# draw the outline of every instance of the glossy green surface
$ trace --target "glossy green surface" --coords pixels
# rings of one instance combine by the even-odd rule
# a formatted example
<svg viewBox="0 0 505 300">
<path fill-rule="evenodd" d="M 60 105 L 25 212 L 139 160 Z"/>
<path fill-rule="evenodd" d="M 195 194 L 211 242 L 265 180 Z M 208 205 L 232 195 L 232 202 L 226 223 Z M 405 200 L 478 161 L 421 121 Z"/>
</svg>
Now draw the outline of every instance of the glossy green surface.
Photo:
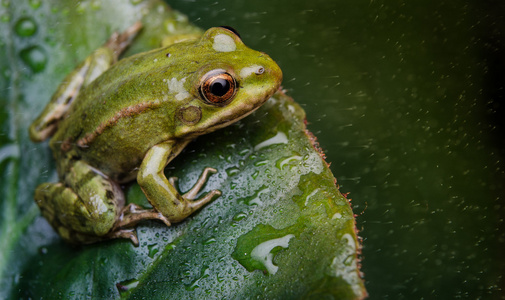
<svg viewBox="0 0 505 300">
<path fill-rule="evenodd" d="M 163 34 L 189 33 L 193 27 L 187 23 L 185 17 L 159 5 L 149 6 L 156 1 L 83 1 L 71 3 L 54 0 L 42 2 L 32 0 L 0 7 L 2 13 L 7 10 L 9 18 L 0 24 L 1 41 L 0 53 L 11 59 L 0 61 L 0 67 L 3 72 L 0 88 L 6 92 L 1 96 L 2 130 L 0 204 L 2 208 L 0 222 L 0 298 L 162 298 L 167 299 L 214 298 L 321 298 L 354 299 L 363 297 L 366 293 L 359 272 L 359 245 L 355 230 L 354 217 L 347 198 L 338 191 L 331 172 L 314 145 L 314 138 L 305 131 L 305 112 L 290 98 L 280 93 L 249 117 L 215 132 L 202 136 L 192 143 L 167 167 L 166 176 L 179 176 L 178 186 L 182 192 L 189 190 L 205 167 L 212 166 L 218 170 L 203 187 L 202 195 L 214 189 L 221 189 L 223 195 L 183 222 L 170 227 L 155 221 L 141 223 L 138 228 L 140 246 L 135 248 L 128 240 L 114 240 L 88 246 L 72 247 L 65 243 L 41 216 L 32 198 L 34 190 L 38 183 L 57 180 L 55 166 L 47 144 L 35 144 L 29 141 L 27 129 L 31 121 L 40 112 L 59 82 L 87 55 L 119 28 L 125 28 L 140 18 L 144 18 L 146 28 L 129 50 L 129 54 L 144 51 L 160 44 Z M 137 183 L 126 187 L 128 200 L 149 209 L 149 204 Z M 14 29 L 19 19 L 30 18 L 36 26 L 35 34 L 27 35 Z M 20 54 L 24 49 L 39 49 L 28 59 Z M 73 24 L 67 27 L 54 24 Z"/>
<path fill-rule="evenodd" d="M 213 24 L 229 24 L 244 32 L 243 37 L 253 48 L 255 44 L 269 45 L 265 50 L 277 60 L 285 75 L 284 86 L 307 112 L 310 130 L 316 134 L 343 192 L 350 192 L 360 234 L 364 239 L 362 268 L 371 299 L 496 298 L 504 297 L 505 251 L 504 214 L 504 112 L 503 108 L 504 64 L 504 6 L 502 1 L 349 1 L 327 0 L 303 1 L 198 1 L 198 8 L 190 1 L 173 1 L 173 6 L 189 14 L 190 20 L 203 27 Z"/>
<path fill-rule="evenodd" d="M 316 134 L 343 192 L 349 192 L 364 242 L 362 269 L 365 273 L 366 285 L 372 299 L 503 298 L 505 264 L 504 243 L 503 106 L 504 8 L 501 1 L 350 1 L 328 0 L 303 1 L 173 0 L 171 5 L 187 14 L 192 22 L 203 28 L 224 24 L 236 27 L 248 46 L 268 52 L 280 65 L 285 75 L 284 85 L 307 112 L 310 130 Z M 37 77 L 43 84 L 22 97 L 8 86 L 0 86 L 3 92 L 8 89 L 25 104 L 13 117 L 1 110 L 2 129 L 7 125 L 28 123 L 40 108 L 27 105 L 24 99 L 43 94 L 53 80 L 44 81 Z M 47 62 L 47 48 L 13 36 L 20 45 L 11 54 L 26 48 L 23 60 L 10 63 L 25 69 L 36 71 Z M 36 156 L 21 163 L 23 180 L 18 198 L 31 200 L 28 188 L 42 171 L 30 167 L 41 158 Z M 8 187 L 17 187 L 18 170 L 4 160 L 2 170 L 5 185 L 0 186 L 4 200 L 15 197 Z M 92 34 L 69 34 L 69 44 L 81 45 L 86 40 L 99 44 L 108 37 L 105 31 L 96 31 Z M 12 201 L 4 206 L 8 223 L 23 222 L 25 215 L 34 214 L 34 210 L 19 209 Z M 20 154 L 11 133 L 0 136 L 3 156 L 11 160 Z M 87 53 L 85 47 L 80 46 L 72 52 L 51 59 L 80 61 Z M 36 232 L 28 243 L 39 245 L 53 235 Z M 51 264 L 58 265 L 72 255 L 61 253 Z M 94 249 L 87 257 L 88 261 L 104 250 Z M 42 7 L 42 1 L 32 0 L 30 6 Z M 0 21 L 10 20 L 10 15 L 1 14 Z M 52 31 L 38 26 L 37 33 Z M 62 76 L 71 70 L 70 63 L 62 72 Z M 73 17 L 85 22 L 88 16 Z M 32 146 L 24 146 L 23 151 L 32 151 Z M 16 232 L 16 226 L 2 230 Z M 54 248 L 41 248 L 41 254 Z M 48 37 L 47 43 L 55 43 L 54 38 Z M 9 62 L 1 59 L 2 68 Z M 52 16 L 49 9 L 44 15 Z M 16 74 L 3 74 L 16 78 Z"/>
</svg>

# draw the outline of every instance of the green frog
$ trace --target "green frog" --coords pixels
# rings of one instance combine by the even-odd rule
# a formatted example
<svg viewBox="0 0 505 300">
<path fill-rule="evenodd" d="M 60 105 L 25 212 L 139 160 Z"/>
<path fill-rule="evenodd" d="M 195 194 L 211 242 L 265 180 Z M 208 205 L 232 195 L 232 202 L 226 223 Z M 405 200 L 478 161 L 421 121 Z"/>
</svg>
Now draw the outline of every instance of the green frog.
<svg viewBox="0 0 505 300">
<path fill-rule="evenodd" d="M 138 245 L 135 225 L 141 221 L 151 219 L 159 220 L 169 226 L 173 223 L 180 222 L 221 194 L 219 190 L 214 190 L 196 200 L 198 194 L 211 174 L 217 171 L 213 168 L 206 168 L 192 189 L 181 195 L 175 187 L 175 179 L 164 176 L 164 169 L 194 138 L 226 126 L 248 115 L 259 107 L 279 89 L 282 78 L 282 71 L 269 56 L 246 47 L 237 33 L 229 27 L 210 28 L 199 38 L 189 37 L 173 44 L 118 60 L 119 56 L 143 26 L 137 23 L 122 33 L 116 33 L 101 47 L 96 50 L 65 78 L 42 113 L 29 128 L 30 137 L 36 143 L 51 137 L 49 144 L 55 157 L 60 183 L 43 183 L 36 188 L 34 198 L 44 216 L 64 240 L 71 243 L 82 244 L 117 238 L 126 238 Z M 136 179 L 153 208 L 146 209 L 134 204 L 125 205 L 125 197 L 120 185 Z"/>
</svg>

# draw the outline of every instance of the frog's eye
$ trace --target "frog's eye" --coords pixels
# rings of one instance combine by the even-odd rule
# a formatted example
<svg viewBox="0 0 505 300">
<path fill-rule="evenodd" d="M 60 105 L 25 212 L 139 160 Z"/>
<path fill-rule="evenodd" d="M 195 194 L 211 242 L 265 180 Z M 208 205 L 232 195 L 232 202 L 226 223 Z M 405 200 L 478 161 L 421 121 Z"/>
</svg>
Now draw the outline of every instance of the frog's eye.
<svg viewBox="0 0 505 300">
<path fill-rule="evenodd" d="M 236 93 L 237 89 L 237 85 L 236 81 L 233 76 L 224 70 L 218 69 L 209 72 L 203 76 L 203 80 L 199 88 L 199 92 L 202 98 L 207 102 L 211 104 L 218 105 L 225 105 L 233 98 Z"/>
</svg>

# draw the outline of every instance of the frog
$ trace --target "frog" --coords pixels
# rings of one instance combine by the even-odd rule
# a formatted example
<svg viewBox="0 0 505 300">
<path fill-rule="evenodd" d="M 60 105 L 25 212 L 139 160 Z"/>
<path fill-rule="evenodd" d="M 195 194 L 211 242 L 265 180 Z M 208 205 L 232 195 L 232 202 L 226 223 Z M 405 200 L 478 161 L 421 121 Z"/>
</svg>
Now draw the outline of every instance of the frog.
<svg viewBox="0 0 505 300">
<path fill-rule="evenodd" d="M 140 245 L 136 230 L 138 223 L 147 220 L 157 220 L 168 226 L 182 221 L 221 195 L 220 190 L 212 190 L 199 198 L 199 194 L 211 175 L 217 172 L 216 168 L 206 167 L 192 188 L 183 195 L 177 190 L 175 177 L 166 177 L 164 169 L 195 138 L 230 125 L 255 111 L 279 89 L 282 81 L 282 71 L 275 61 L 266 54 L 246 47 L 237 31 L 229 27 L 212 27 L 197 37 L 174 39 L 158 48 L 123 58 L 119 57 L 142 30 L 142 23 L 138 22 L 121 32 L 115 33 L 65 77 L 42 112 L 29 127 L 29 136 L 34 143 L 47 140 L 55 161 L 59 181 L 42 183 L 35 188 L 34 197 L 41 213 L 63 240 L 71 244 L 88 244 L 113 239 L 130 239 L 135 246 Z M 152 207 L 148 207 L 126 202 L 123 186 L 136 180 Z"/>
</svg>

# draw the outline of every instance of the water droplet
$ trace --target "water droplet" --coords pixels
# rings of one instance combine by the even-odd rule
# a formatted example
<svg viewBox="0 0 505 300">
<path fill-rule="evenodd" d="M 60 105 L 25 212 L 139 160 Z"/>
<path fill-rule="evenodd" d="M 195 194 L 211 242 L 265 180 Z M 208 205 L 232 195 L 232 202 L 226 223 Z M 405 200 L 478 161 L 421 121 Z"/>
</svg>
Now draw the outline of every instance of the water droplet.
<svg viewBox="0 0 505 300">
<path fill-rule="evenodd" d="M 289 157 L 279 159 L 276 164 L 276 167 L 281 170 L 287 165 L 294 161 L 301 161 L 302 159 L 302 157 L 298 155 L 294 155 Z"/>
<path fill-rule="evenodd" d="M 239 213 L 233 217 L 233 221 L 236 222 L 240 221 L 246 218 L 247 216 L 247 214 L 243 212 L 241 212 Z"/>
<path fill-rule="evenodd" d="M 261 196 L 270 192 L 270 188 L 266 187 L 267 186 L 262 186 L 255 194 L 251 196 L 246 198 L 243 200 L 245 204 L 250 205 L 262 205 L 263 203 L 262 199 L 261 201 Z"/>
<path fill-rule="evenodd" d="M 86 10 L 85 2 L 79 2 L 76 8 L 76 12 L 79 14 L 83 14 Z"/>
<path fill-rule="evenodd" d="M 244 156 L 248 154 L 249 154 L 250 150 L 251 149 L 247 149 L 247 148 L 245 149 L 240 151 L 239 154 L 240 156 Z"/>
<path fill-rule="evenodd" d="M 8 23 L 10 20 L 10 16 L 9 14 L 5 14 L 1 16 L 0 15 L 0 20 L 5 23 Z"/>
<path fill-rule="evenodd" d="M 33 9 L 37 9 L 39 8 L 41 4 L 41 0 L 29 0 L 29 4 Z"/>
<path fill-rule="evenodd" d="M 259 174 L 259 171 L 256 171 L 250 176 L 254 179 L 256 179 Z"/>
<path fill-rule="evenodd" d="M 142 0 L 130 0 L 130 2 L 134 5 L 140 4 L 140 3 L 144 1 Z"/>
<path fill-rule="evenodd" d="M 8 0 L 3 0 L 2 2 L 2 6 L 7 7 L 11 6 L 10 5 L 10 1 Z"/>
<path fill-rule="evenodd" d="M 319 192 L 319 188 L 317 188 L 309 194 L 305 199 L 305 206 L 308 206 L 310 198 L 314 196 Z"/>
<path fill-rule="evenodd" d="M 20 51 L 20 58 L 33 72 L 37 73 L 43 71 L 47 63 L 47 56 L 44 50 L 39 46 L 31 46 Z"/>
<path fill-rule="evenodd" d="M 168 251 L 173 249 L 177 247 L 176 246 L 175 243 L 171 243 L 167 245 L 166 244 L 165 250 L 166 250 Z"/>
<path fill-rule="evenodd" d="M 276 144 L 286 144 L 289 142 L 285 133 L 279 131 L 275 136 L 268 139 L 258 144 L 254 147 L 254 150 L 257 151 L 265 147 Z"/>
<path fill-rule="evenodd" d="M 241 170 L 236 167 L 233 167 L 226 169 L 226 172 L 229 177 L 230 175 L 230 177 L 235 175 L 239 173 L 240 171 Z"/>
<path fill-rule="evenodd" d="M 276 247 L 288 248 L 289 243 L 290 239 L 294 237 L 293 233 L 280 238 L 279 238 L 266 241 L 260 244 L 253 249 L 251 253 L 251 258 L 252 258 L 262 263 L 270 274 L 275 274 L 278 270 L 278 266 L 273 264 L 273 254 L 270 252 Z"/>
<path fill-rule="evenodd" d="M 245 161 L 243 160 L 239 160 L 239 167 L 243 168 L 245 165 Z"/>
<path fill-rule="evenodd" d="M 17 23 L 15 25 L 15 33 L 22 37 L 26 37 L 31 36 L 35 34 L 37 30 L 37 26 L 33 19 L 32 19 L 28 17 L 24 17 L 24 18 L 19 19 Z"/>
<path fill-rule="evenodd" d="M 151 244 L 149 245 L 148 246 L 148 255 L 150 258 L 154 258 L 154 257 L 159 251 L 159 249 L 158 244 Z"/>
<path fill-rule="evenodd" d="M 209 238 L 202 243 L 205 245 L 206 245 L 214 243 L 217 241 L 214 237 L 211 237 Z"/>
<path fill-rule="evenodd" d="M 3 74 L 6 79 L 9 79 L 11 76 L 11 70 L 9 69 L 4 69 Z"/>
<path fill-rule="evenodd" d="M 136 287 L 138 285 L 139 281 L 136 279 L 130 279 L 128 280 L 127 280 L 117 283 L 116 286 L 120 294 L 123 294 L 129 290 Z"/>
<path fill-rule="evenodd" d="M 342 214 L 338 212 L 336 213 L 332 216 L 332 219 L 341 219 L 342 218 Z"/>
<path fill-rule="evenodd" d="M 255 161 L 254 166 L 258 167 L 261 166 L 268 164 L 269 160 L 262 160 L 260 161 L 256 162 Z"/>
<path fill-rule="evenodd" d="M 199 282 L 203 279 L 208 277 L 210 272 L 209 273 L 209 268 L 208 266 L 204 266 L 200 274 L 200 277 L 197 278 L 190 283 L 192 284 L 186 285 L 185 286 L 186 290 L 190 291 L 194 291 L 197 288 L 199 288 Z"/>
<path fill-rule="evenodd" d="M 91 8 L 96 10 L 100 9 L 102 4 L 100 0 L 95 0 L 91 2 Z"/>
<path fill-rule="evenodd" d="M 297 225 L 294 225 L 281 230 L 278 230 L 269 225 L 259 224 L 249 232 L 239 237 L 234 252 L 232 253 L 232 257 L 245 267 L 248 271 L 259 270 L 263 270 L 265 273 L 274 274 L 278 271 L 279 267 L 274 264 L 274 257 L 284 249 L 288 248 L 291 239 L 296 236 L 292 232 L 299 232 L 301 228 Z M 277 261 L 277 264 L 282 264 L 282 261 Z"/>
</svg>

